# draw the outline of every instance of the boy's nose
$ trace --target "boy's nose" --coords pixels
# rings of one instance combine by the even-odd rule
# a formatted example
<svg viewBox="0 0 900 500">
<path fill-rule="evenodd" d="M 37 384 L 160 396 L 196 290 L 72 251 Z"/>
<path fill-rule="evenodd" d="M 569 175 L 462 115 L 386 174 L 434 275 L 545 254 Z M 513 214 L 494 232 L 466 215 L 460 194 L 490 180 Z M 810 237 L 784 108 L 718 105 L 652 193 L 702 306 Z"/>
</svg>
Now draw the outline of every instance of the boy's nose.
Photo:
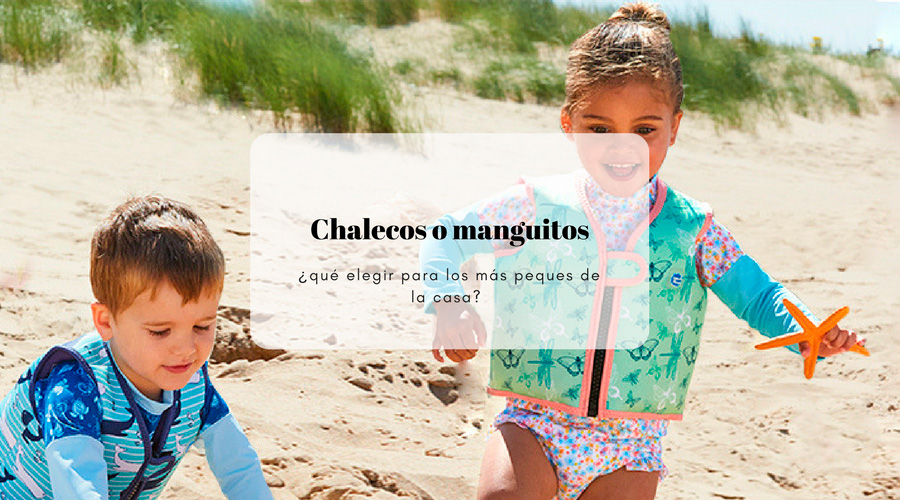
<svg viewBox="0 0 900 500">
<path fill-rule="evenodd" d="M 180 335 L 178 339 L 174 341 L 170 348 L 171 353 L 176 356 L 183 359 L 192 356 L 196 350 L 192 331 L 188 335 Z"/>
</svg>

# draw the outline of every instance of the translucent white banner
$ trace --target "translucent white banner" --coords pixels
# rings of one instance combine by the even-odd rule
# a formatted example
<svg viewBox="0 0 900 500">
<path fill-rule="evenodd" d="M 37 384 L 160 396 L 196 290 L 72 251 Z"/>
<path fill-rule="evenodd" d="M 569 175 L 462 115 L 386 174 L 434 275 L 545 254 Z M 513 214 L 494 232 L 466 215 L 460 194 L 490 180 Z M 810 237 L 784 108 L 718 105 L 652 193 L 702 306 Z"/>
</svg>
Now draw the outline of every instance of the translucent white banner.
<svg viewBox="0 0 900 500">
<path fill-rule="evenodd" d="M 626 349 L 633 357 L 644 358 L 662 342 L 651 326 L 650 307 L 662 307 L 655 296 L 662 293 L 667 303 L 679 303 L 680 284 L 690 280 L 677 256 L 655 240 L 656 228 L 650 217 L 661 214 L 666 188 L 648 181 L 655 170 L 645 139 L 634 134 L 285 134 L 261 136 L 253 145 L 251 157 L 251 326 L 254 338 L 264 345 L 293 349 L 471 349 L 489 346 L 511 363 L 527 349 L 581 352 L 597 349 Z M 669 308 L 680 331 L 690 321 L 677 306 Z M 585 359 L 573 354 L 559 363 L 577 364 Z M 674 223 L 665 223 L 660 231 L 678 235 Z M 480 256 L 459 266 L 461 260 L 475 254 Z M 671 313 L 658 309 L 657 316 Z"/>
</svg>

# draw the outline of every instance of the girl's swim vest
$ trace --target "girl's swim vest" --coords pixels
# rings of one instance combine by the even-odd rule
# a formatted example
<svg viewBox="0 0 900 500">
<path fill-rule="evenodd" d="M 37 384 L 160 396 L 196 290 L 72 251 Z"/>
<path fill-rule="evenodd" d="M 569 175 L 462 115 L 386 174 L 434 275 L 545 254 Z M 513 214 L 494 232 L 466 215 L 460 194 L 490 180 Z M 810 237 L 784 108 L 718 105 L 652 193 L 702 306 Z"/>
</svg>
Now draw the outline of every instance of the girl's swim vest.
<svg viewBox="0 0 900 500">
<path fill-rule="evenodd" d="M 173 404 L 161 416 L 155 430 L 151 435 L 126 379 L 110 360 L 109 348 L 96 332 L 54 348 L 33 363 L 0 405 L 0 466 L 4 475 L 0 480 L 0 493 L 15 499 L 48 499 L 53 497 L 40 424 L 35 417 L 35 381 L 47 377 L 60 362 L 77 361 L 93 378 L 100 394 L 102 419 L 100 429 L 107 468 L 109 499 L 156 499 L 191 444 L 197 439 L 212 391 L 206 391 L 207 378 L 206 365 L 193 376 L 187 386 L 173 394 Z"/>
<path fill-rule="evenodd" d="M 696 242 L 708 227 L 712 216 L 708 207 L 658 182 L 657 197 L 647 218 L 634 230 L 624 251 L 607 250 L 603 231 L 589 208 L 585 189 L 588 175 L 583 172 L 535 179 L 528 187 L 536 209 L 536 221 L 558 221 L 559 226 L 591 227 L 588 239 L 532 239 L 519 248 L 496 252 L 496 271 L 507 275 L 495 284 L 495 317 L 491 356 L 489 393 L 533 401 L 579 416 L 610 418 L 680 419 L 697 356 L 706 303 L 706 290 L 699 282 L 695 262 Z"/>
</svg>

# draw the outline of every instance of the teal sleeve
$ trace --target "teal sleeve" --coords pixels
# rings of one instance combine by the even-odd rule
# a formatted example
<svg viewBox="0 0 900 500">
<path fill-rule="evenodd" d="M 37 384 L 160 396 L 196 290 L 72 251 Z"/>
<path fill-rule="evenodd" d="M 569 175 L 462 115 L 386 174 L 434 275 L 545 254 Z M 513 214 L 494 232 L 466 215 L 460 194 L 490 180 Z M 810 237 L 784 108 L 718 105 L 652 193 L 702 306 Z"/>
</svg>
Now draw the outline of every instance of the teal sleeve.
<svg viewBox="0 0 900 500">
<path fill-rule="evenodd" d="M 792 332 L 798 332 L 802 329 L 783 304 L 783 299 L 789 299 L 815 323 L 819 323 L 819 319 L 792 293 L 762 270 L 758 264 L 747 255 L 742 255 L 724 275 L 712 285 L 711 289 L 734 314 L 767 337 L 775 337 Z M 798 344 L 791 344 L 788 349 L 799 354 Z"/>
<path fill-rule="evenodd" d="M 273 496 L 264 478 L 258 456 L 235 418 L 229 413 L 200 433 L 210 468 L 217 480 L 224 495 L 230 500 L 272 500 Z"/>
<path fill-rule="evenodd" d="M 431 314 L 435 313 L 433 303 L 436 295 L 461 295 L 465 294 L 461 282 L 448 280 L 447 273 L 458 273 L 462 263 L 479 253 L 493 253 L 493 247 L 490 240 L 454 240 L 453 235 L 453 227 L 459 225 L 469 225 L 480 226 L 480 220 L 473 206 L 439 218 L 435 224 L 428 229 L 428 236 L 421 245 L 419 254 L 420 268 L 424 275 L 436 272 L 438 280 L 427 278 L 423 280 L 425 300 L 425 312 Z M 440 240 L 433 238 L 431 228 L 438 225 L 443 225 L 447 230 L 447 237 Z"/>
<path fill-rule="evenodd" d="M 48 444 L 45 451 L 52 491 L 52 497 L 57 500 L 108 500 L 107 463 L 104 458 L 104 447 L 98 439 L 83 435 L 69 435 L 55 440 Z"/>
</svg>

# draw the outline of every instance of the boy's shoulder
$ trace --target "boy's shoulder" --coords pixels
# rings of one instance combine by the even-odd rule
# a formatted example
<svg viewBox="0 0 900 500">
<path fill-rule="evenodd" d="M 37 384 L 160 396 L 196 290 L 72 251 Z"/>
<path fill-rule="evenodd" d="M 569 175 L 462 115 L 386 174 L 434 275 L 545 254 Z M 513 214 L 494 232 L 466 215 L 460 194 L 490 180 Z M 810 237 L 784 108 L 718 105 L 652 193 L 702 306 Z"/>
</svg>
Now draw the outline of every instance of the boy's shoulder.
<svg viewBox="0 0 900 500">
<path fill-rule="evenodd" d="M 98 350 L 102 350 L 102 341 L 96 331 L 93 336 L 89 333 L 68 342 L 54 346 L 34 362 L 20 379 L 19 383 L 29 380 L 36 382 L 46 378 L 56 371 L 61 371 L 69 372 L 73 370 L 90 376 L 91 380 L 96 384 L 96 376 L 90 358 L 100 356 Z"/>
</svg>

